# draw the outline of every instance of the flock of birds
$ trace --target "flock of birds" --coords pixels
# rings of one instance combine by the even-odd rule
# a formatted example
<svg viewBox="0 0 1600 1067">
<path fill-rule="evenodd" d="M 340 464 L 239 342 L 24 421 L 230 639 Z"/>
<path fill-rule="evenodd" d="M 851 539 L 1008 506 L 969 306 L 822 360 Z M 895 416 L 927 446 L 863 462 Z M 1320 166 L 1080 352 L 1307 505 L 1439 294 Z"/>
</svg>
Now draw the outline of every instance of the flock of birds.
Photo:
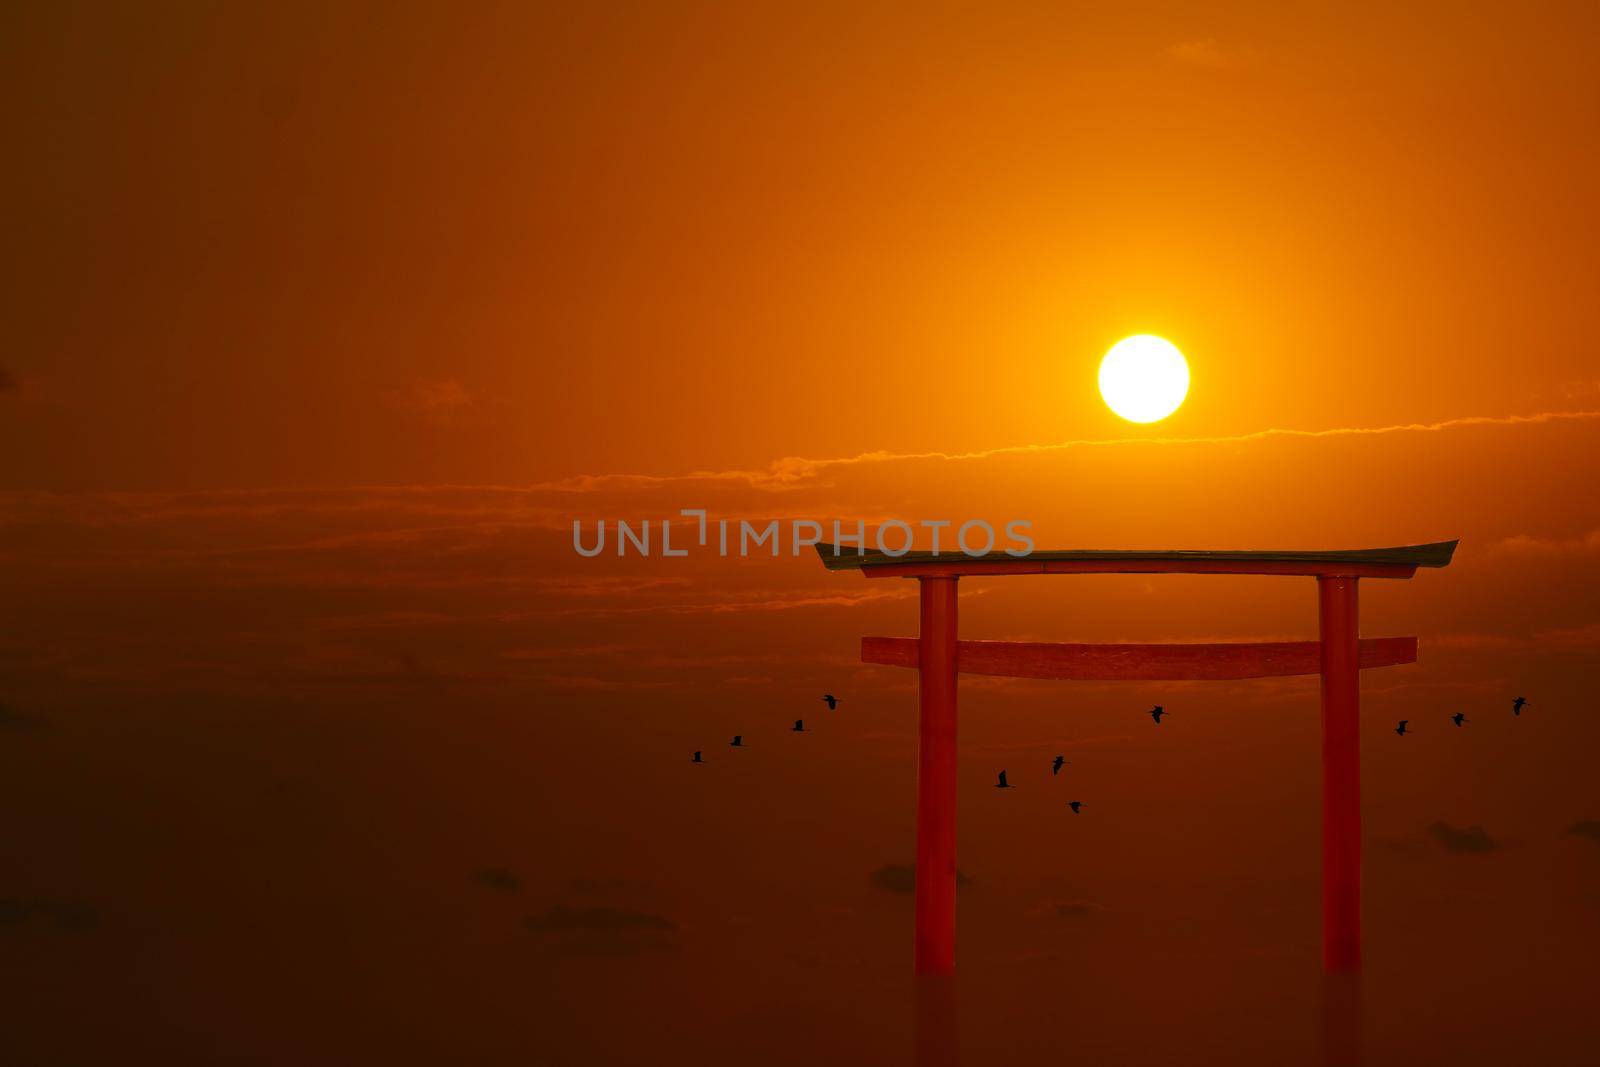
<svg viewBox="0 0 1600 1067">
<path fill-rule="evenodd" d="M 1058 776 L 1063 766 L 1072 762 L 1058 753 L 1050 763 L 1051 777 Z M 1169 714 L 1162 705 L 1155 705 L 1148 713 L 1157 727 L 1161 725 L 1163 717 Z M 1512 701 L 1513 715 L 1519 717 L 1528 702 L 1525 697 L 1517 696 Z M 1016 788 L 1009 783 L 1006 770 L 999 770 L 995 789 Z M 1409 732 L 1410 719 L 1400 719 L 1394 731 L 1398 735 L 1404 738 Z M 830 711 L 837 710 L 840 699 L 830 693 L 821 697 Z M 1470 721 L 1464 713 L 1457 712 L 1447 717 L 1458 728 Z M 1080 814 L 1084 804 L 1079 800 L 1071 800 L 1067 805 L 1074 814 Z M 803 719 L 796 719 L 790 732 L 802 733 L 807 732 Z M 735 734 L 729 743 L 730 747 L 743 748 L 743 734 Z M 704 764 L 703 750 L 695 750 L 690 763 Z"/>
<path fill-rule="evenodd" d="M 1061 755 L 1057 754 L 1050 764 L 1052 778 L 1058 776 L 1063 766 L 1072 762 Z M 1162 705 L 1155 705 L 1148 713 L 1157 727 L 1161 724 L 1163 716 L 1169 714 Z M 1001 770 L 998 774 L 998 778 L 995 788 L 1016 788 L 1009 783 L 1006 770 Z M 1067 805 L 1074 814 L 1080 814 L 1085 804 L 1079 800 L 1071 800 Z"/>
<path fill-rule="evenodd" d="M 1512 702 L 1512 710 L 1514 716 L 1520 717 L 1522 710 L 1529 702 L 1523 696 L 1516 696 Z M 1411 720 L 1403 719 L 1398 721 L 1394 732 L 1398 735 L 1403 737 L 1410 733 L 1409 724 Z M 1461 712 L 1457 712 L 1447 717 L 1458 728 L 1462 727 L 1464 723 L 1471 721 Z"/>
<path fill-rule="evenodd" d="M 1072 762 L 1061 755 L 1057 754 L 1050 765 L 1052 777 L 1058 776 L 1063 766 Z M 1148 713 L 1156 725 L 1160 726 L 1163 716 L 1169 714 L 1163 706 L 1157 704 Z M 823 694 L 821 698 L 830 711 L 836 710 L 840 701 L 833 693 Z M 1014 788 L 1008 781 L 1006 770 L 1000 770 L 995 788 L 1003 789 Z M 743 734 L 735 734 L 729 742 L 729 747 L 744 749 Z M 704 750 L 694 750 L 690 763 L 703 764 L 707 762 L 704 756 Z M 1081 800 L 1071 800 L 1067 805 L 1074 814 L 1079 814 L 1085 805 Z M 790 732 L 802 733 L 807 732 L 803 719 L 796 719 Z"/>
<path fill-rule="evenodd" d="M 824 694 L 821 699 L 827 704 L 829 710 L 836 710 L 840 699 L 832 694 Z M 796 719 L 790 732 L 802 733 L 807 732 L 803 719 Z M 740 748 L 744 747 L 742 734 L 735 734 L 729 743 L 730 747 Z M 691 762 L 697 764 L 705 763 L 703 756 L 703 750 L 695 750 Z"/>
</svg>

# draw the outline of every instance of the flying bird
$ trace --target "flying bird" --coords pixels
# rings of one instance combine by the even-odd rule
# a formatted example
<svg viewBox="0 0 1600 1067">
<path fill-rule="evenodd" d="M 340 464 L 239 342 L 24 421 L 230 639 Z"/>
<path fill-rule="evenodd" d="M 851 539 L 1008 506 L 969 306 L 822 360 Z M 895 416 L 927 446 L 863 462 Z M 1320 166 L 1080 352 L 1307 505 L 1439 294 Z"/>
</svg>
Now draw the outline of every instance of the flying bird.
<svg viewBox="0 0 1600 1067">
<path fill-rule="evenodd" d="M 691 763 L 701 763 L 705 762 L 702 757 L 702 750 L 695 750 Z"/>
<path fill-rule="evenodd" d="M 1015 788 L 1007 782 L 1007 772 L 1003 770 L 998 775 L 998 780 L 995 787 L 1000 789 Z"/>
<path fill-rule="evenodd" d="M 1157 725 L 1160 725 L 1162 717 L 1166 713 L 1164 707 L 1157 705 L 1149 713 Z"/>
<path fill-rule="evenodd" d="M 1449 717 L 1459 729 L 1467 719 L 1464 713 L 1458 712 Z"/>
<path fill-rule="evenodd" d="M 515 873 L 505 868 L 491 868 L 476 872 L 474 878 L 479 884 L 491 889 L 507 892 L 515 892 L 521 888 L 521 881 Z"/>
<path fill-rule="evenodd" d="M 730 743 L 730 747 L 743 747 L 742 735 L 734 735 L 734 736 Z"/>
<path fill-rule="evenodd" d="M 1053 776 L 1058 774 L 1062 766 L 1067 762 L 1062 755 L 1057 755 L 1051 764 Z"/>
<path fill-rule="evenodd" d="M 805 730 L 802 719 L 796 719 L 791 732 L 805 732 Z"/>
<path fill-rule="evenodd" d="M 1404 736 L 1407 732 L 1408 720 L 1399 720 L 1398 726 L 1395 729 L 1395 733 L 1400 736 Z"/>
<path fill-rule="evenodd" d="M 836 710 L 838 699 L 832 693 L 823 695 L 821 699 L 825 702 L 830 710 Z"/>
<path fill-rule="evenodd" d="M 1519 696 L 1512 701 L 1514 715 L 1519 716 L 1523 707 L 1527 704 L 1526 698 Z"/>
<path fill-rule="evenodd" d="M 1080 810 L 1083 805 L 1083 802 L 1076 800 L 1069 802 L 1069 807 L 1074 814 L 1081 814 Z"/>
</svg>

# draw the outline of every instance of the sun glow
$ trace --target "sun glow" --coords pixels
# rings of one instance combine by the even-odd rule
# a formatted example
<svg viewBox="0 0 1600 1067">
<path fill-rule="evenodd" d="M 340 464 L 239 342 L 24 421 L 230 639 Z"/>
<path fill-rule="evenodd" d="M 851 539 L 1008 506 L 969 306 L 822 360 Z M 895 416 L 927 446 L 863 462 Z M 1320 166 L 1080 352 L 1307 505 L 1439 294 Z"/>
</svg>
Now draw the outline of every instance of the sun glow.
<svg viewBox="0 0 1600 1067">
<path fill-rule="evenodd" d="M 1142 334 L 1128 337 L 1116 343 L 1104 356 L 1099 369 L 1099 387 L 1105 402 L 1117 414 L 1130 422 L 1151 423 L 1167 417 L 1181 405 L 1187 395 L 1190 379 L 1188 366 L 1181 352 L 1165 339 L 1152 335 Z"/>
</svg>

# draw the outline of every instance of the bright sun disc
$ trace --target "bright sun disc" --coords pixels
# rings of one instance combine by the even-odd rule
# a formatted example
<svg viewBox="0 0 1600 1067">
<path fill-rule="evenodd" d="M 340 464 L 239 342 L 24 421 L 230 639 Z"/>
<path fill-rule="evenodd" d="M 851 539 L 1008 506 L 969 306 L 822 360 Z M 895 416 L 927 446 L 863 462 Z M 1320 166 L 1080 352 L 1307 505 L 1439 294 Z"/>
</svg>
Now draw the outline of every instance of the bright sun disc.
<svg viewBox="0 0 1600 1067">
<path fill-rule="evenodd" d="M 1115 344 L 1104 356 L 1099 369 L 1099 388 L 1107 405 L 1122 418 L 1137 423 L 1151 423 L 1167 417 L 1181 405 L 1188 391 L 1190 380 L 1189 370 L 1183 355 L 1174 345 L 1160 337 L 1142 334 L 1128 337 Z"/>
</svg>

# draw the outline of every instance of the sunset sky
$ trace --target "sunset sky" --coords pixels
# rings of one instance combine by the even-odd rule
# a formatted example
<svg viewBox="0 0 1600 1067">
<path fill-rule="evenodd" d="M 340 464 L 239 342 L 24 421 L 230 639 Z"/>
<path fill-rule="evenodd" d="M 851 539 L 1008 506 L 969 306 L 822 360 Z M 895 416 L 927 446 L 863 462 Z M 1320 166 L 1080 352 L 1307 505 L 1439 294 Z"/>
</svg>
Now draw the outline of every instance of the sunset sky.
<svg viewBox="0 0 1600 1067">
<path fill-rule="evenodd" d="M 1593 690 L 1600 658 L 1600 140 L 1600 16 L 1590 6 L 1193 4 L 892 6 L 408 4 L 16 4 L 0 12 L 6 234 L 0 322 L 0 996 L 11 1063 L 97 1063 L 138 1050 L 175 1062 L 607 1063 L 910 1062 L 910 946 L 916 675 L 858 663 L 859 637 L 916 633 L 916 583 L 824 571 L 814 556 L 578 557 L 571 525 L 667 519 L 690 507 L 730 520 L 1027 520 L 1039 548 L 1362 548 L 1461 539 L 1450 568 L 1362 586 L 1363 634 L 1418 636 L 1419 663 L 1365 674 L 1362 736 L 1368 960 L 1364 1033 L 1371 1063 L 1583 1062 L 1600 930 L 1600 816 Z M 1091 1062 L 1310 1063 L 1319 1041 L 1317 679 L 1216 683 L 1048 683 L 962 679 L 960 1042 L 971 1062 L 1077 1050 Z M 1100 575 L 963 581 L 963 637 L 1073 641 L 1289 640 L 1316 635 L 1311 579 Z M 1164 421 L 1136 426 L 1106 409 L 1095 380 L 1107 347 L 1140 332 L 1176 343 L 1193 376 L 1186 403 Z M 1057 751 L 1074 761 L 1065 783 L 1044 773 Z"/>
</svg>

